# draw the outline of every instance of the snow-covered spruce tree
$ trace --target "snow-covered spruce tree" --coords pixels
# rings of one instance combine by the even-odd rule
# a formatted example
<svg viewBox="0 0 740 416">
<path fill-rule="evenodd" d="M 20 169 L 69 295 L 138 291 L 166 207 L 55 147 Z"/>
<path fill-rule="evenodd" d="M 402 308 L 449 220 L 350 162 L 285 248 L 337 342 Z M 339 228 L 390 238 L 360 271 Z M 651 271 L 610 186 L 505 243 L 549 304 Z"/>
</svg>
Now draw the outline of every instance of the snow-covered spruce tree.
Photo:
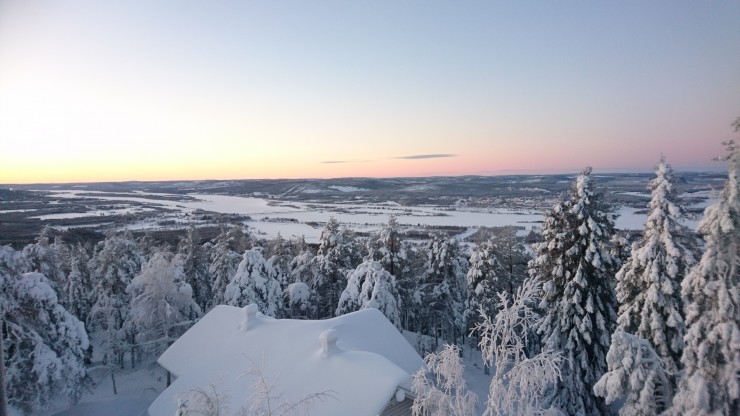
<svg viewBox="0 0 740 416">
<path fill-rule="evenodd" d="M 689 233 L 679 222 L 682 211 L 676 203 L 676 196 L 673 187 L 673 176 L 670 166 L 661 160 L 656 169 L 656 177 L 650 183 L 652 196 L 648 206 L 649 210 L 643 237 L 633 244 L 631 255 L 616 275 L 617 282 L 616 291 L 619 308 L 617 330 L 629 333 L 650 342 L 653 348 L 662 359 L 667 373 L 676 374 L 680 367 L 680 358 L 684 343 L 683 339 L 685 328 L 681 311 L 680 284 L 694 260 L 692 254 L 680 241 Z"/>
<path fill-rule="evenodd" d="M 188 323 L 197 318 L 201 314 L 201 309 L 194 300 L 192 289 L 186 281 L 180 262 L 169 253 L 157 251 L 128 286 L 127 291 L 131 297 L 131 308 L 124 326 L 127 332 L 135 334 L 135 342 L 153 357 L 157 357 L 189 327 Z"/>
<path fill-rule="evenodd" d="M 432 378 L 428 378 L 424 367 L 412 376 L 412 390 L 415 396 L 412 408 L 412 416 L 471 416 L 476 414 L 476 404 L 478 399 L 474 392 L 467 391 L 467 385 L 463 376 L 464 367 L 461 361 L 459 348 L 454 345 L 445 345 L 440 353 L 430 353 L 425 358 L 425 362 Z"/>
<path fill-rule="evenodd" d="M 368 260 L 359 265 L 350 275 L 345 289 L 341 294 L 338 307 L 335 315 L 340 315 L 366 308 L 375 308 L 379 310 L 395 325 L 400 328 L 400 319 L 401 301 L 396 284 L 396 279 L 377 261 Z"/>
<path fill-rule="evenodd" d="M 274 277 L 274 272 L 262 254 L 260 248 L 246 250 L 236 272 L 231 281 L 226 287 L 224 297 L 226 304 L 241 307 L 254 303 L 264 315 L 275 317 L 280 314 L 282 306 L 282 294 L 279 283 Z"/>
<path fill-rule="evenodd" d="M 318 294 L 312 290 L 314 283 L 323 279 L 315 260 L 315 256 L 306 244 L 301 244 L 305 250 L 292 259 L 290 265 L 291 272 L 290 279 L 293 282 L 285 290 L 283 294 L 286 318 L 303 318 L 318 319 L 317 306 L 319 302 L 315 299 Z M 308 290 L 308 293 L 304 292 L 304 288 Z"/>
<path fill-rule="evenodd" d="M 291 282 L 291 268 L 290 264 L 294 257 L 292 241 L 284 239 L 279 233 L 276 238 L 269 243 L 270 250 L 270 254 L 268 261 L 273 270 L 275 279 L 280 283 L 281 290 L 285 290 Z"/>
<path fill-rule="evenodd" d="M 35 272 L 22 274 L 6 273 L 13 265 L 1 265 L 0 270 L 0 322 L 4 322 L 4 330 L 0 327 L 0 334 L 3 338 L 6 390 L 9 404 L 27 414 L 35 414 L 47 406 L 60 394 L 67 396 L 72 403 L 76 402 L 91 385 L 84 363 L 85 353 L 89 346 L 88 336 L 83 324 L 60 305 L 52 284 L 44 275 Z"/>
<path fill-rule="evenodd" d="M 474 329 L 481 335 L 479 344 L 484 362 L 494 370 L 484 416 L 547 415 L 561 414 L 555 408 L 542 409 L 542 399 L 556 383 L 560 376 L 563 358 L 561 352 L 545 351 L 531 357 L 527 354 L 527 337 L 542 319 L 532 307 L 537 302 L 541 287 L 539 281 L 530 278 L 524 281 L 511 300 L 507 291 L 503 291 L 498 294 L 498 313 L 493 317 L 480 308 L 481 321 Z"/>
<path fill-rule="evenodd" d="M 227 231 L 227 237 L 231 250 L 238 253 L 242 253 L 253 246 L 252 238 L 248 230 L 245 225 L 239 224 L 234 224 L 232 228 Z"/>
<path fill-rule="evenodd" d="M 504 291 L 508 292 L 508 283 L 505 278 L 505 270 L 496 255 L 494 243 L 489 240 L 478 245 L 473 252 L 469 260 L 470 266 L 467 275 L 467 296 L 465 312 L 467 324 L 472 327 L 479 321 L 481 307 L 485 312 L 486 316 L 496 316 L 496 301 L 497 293 Z"/>
<path fill-rule="evenodd" d="M 90 295 L 90 291 L 92 287 L 88 265 L 89 259 L 86 251 L 82 245 L 78 244 L 70 253 L 70 271 L 64 284 L 62 289 L 62 303 L 64 307 L 81 321 L 86 322 L 88 316 L 92 306 Z"/>
<path fill-rule="evenodd" d="M 192 287 L 193 293 L 193 298 L 203 311 L 206 309 L 210 300 L 212 299 L 212 282 L 209 273 L 208 257 L 207 253 L 200 244 L 200 235 L 197 229 L 191 226 L 186 234 L 179 244 L 178 249 L 177 260 L 181 263 L 186 282 Z"/>
<path fill-rule="evenodd" d="M 66 279 L 63 269 L 62 262 L 58 252 L 59 245 L 55 245 L 51 243 L 53 239 L 53 229 L 47 225 L 42 230 L 35 243 L 27 245 L 23 249 L 23 255 L 27 260 L 31 267 L 31 271 L 40 273 L 48 278 L 53 286 L 57 289 L 63 284 Z"/>
<path fill-rule="evenodd" d="M 306 282 L 311 287 L 314 299 L 317 303 L 317 313 L 319 319 L 333 317 L 339 301 L 339 297 L 346 285 L 346 277 L 359 263 L 358 251 L 351 231 L 345 228 L 340 229 L 339 224 L 332 216 L 325 226 L 321 233 L 317 255 L 313 259 L 320 274 L 316 280 Z"/>
<path fill-rule="evenodd" d="M 646 340 L 631 334 L 617 330 L 612 337 L 612 343 L 607 356 L 607 362 L 609 369 L 594 386 L 593 390 L 597 395 L 606 399 L 607 405 L 622 399 L 624 400 L 619 412 L 620 416 L 658 415 L 670 405 L 672 394 L 670 375 L 666 373 L 663 367 L 663 359 L 653 349 L 651 343 Z"/>
<path fill-rule="evenodd" d="M 367 242 L 367 253 L 366 260 L 372 260 L 380 262 L 384 269 L 394 276 L 401 276 L 404 272 L 406 260 L 406 256 L 395 215 L 391 215 L 388 220 L 388 223 L 376 234 L 371 237 Z"/>
<path fill-rule="evenodd" d="M 102 330 L 105 334 L 104 351 L 104 363 L 111 365 L 117 365 L 123 367 L 123 356 L 126 349 L 127 335 L 122 331 L 123 323 L 127 319 L 130 306 L 130 295 L 125 291 L 133 278 L 140 272 L 143 259 L 136 242 L 127 233 L 122 236 L 111 235 L 98 244 L 97 251 L 88 264 L 93 284 L 91 296 L 94 302 L 87 319 L 87 326 L 90 331 Z M 128 334 L 128 340 L 131 341 L 132 334 Z"/>
<path fill-rule="evenodd" d="M 437 329 L 441 328 L 443 337 L 456 343 L 458 336 L 461 336 L 465 328 L 464 303 L 466 299 L 466 277 L 468 270 L 468 261 L 464 258 L 457 240 L 437 235 L 427 244 L 427 261 L 414 295 L 414 302 L 419 306 L 419 314 L 423 324 L 421 330 L 428 334 L 437 336 Z"/>
<path fill-rule="evenodd" d="M 224 232 L 216 238 L 215 246 L 211 251 L 211 255 L 208 273 L 211 277 L 211 297 L 207 304 L 206 311 L 211 309 L 217 305 L 225 304 L 224 297 L 225 290 L 231 279 L 235 275 L 242 257 L 237 253 L 233 251 L 229 248 L 229 240 L 226 233 Z"/>
<path fill-rule="evenodd" d="M 526 252 L 524 244 L 524 239 L 517 236 L 517 229 L 512 226 L 507 226 L 496 230 L 491 240 L 498 259 L 504 269 L 505 273 L 501 275 L 505 279 L 508 293 L 512 295 L 515 293 L 515 289 L 528 277 L 527 268 L 528 261 L 531 260 L 531 256 Z"/>
<path fill-rule="evenodd" d="M 315 313 L 314 308 L 311 302 L 311 293 L 310 289 L 306 283 L 300 281 L 289 284 L 283 292 L 283 316 L 292 319 L 307 319 L 314 316 Z"/>
<path fill-rule="evenodd" d="M 561 379 L 552 395 L 550 404 L 570 415 L 591 415 L 606 414 L 607 410 L 603 399 L 593 394 L 592 387 L 606 370 L 606 356 L 610 343 L 611 332 L 615 326 L 616 316 L 614 310 L 616 302 L 611 280 L 614 273 L 613 261 L 610 256 L 608 243 L 613 231 L 613 221 L 607 213 L 601 194 L 594 193 L 590 167 L 577 177 L 566 200 L 557 202 L 545 218 L 542 234 L 544 241 L 537 246 L 537 257 L 530 262 L 530 274 L 543 283 L 543 295 L 540 305 L 545 314 L 539 329 L 543 351 L 562 351 L 565 361 Z"/>
<path fill-rule="evenodd" d="M 729 169 L 728 178 L 719 201 L 706 209 L 697 229 L 704 236 L 705 246 L 703 255 L 682 282 L 682 293 L 685 311 L 687 332 L 685 338 L 686 344 L 681 361 L 685 369 L 673 402 L 672 415 L 740 415 L 740 190 L 738 179 L 740 172 L 740 149 L 734 141 L 727 141 Z"/>
</svg>

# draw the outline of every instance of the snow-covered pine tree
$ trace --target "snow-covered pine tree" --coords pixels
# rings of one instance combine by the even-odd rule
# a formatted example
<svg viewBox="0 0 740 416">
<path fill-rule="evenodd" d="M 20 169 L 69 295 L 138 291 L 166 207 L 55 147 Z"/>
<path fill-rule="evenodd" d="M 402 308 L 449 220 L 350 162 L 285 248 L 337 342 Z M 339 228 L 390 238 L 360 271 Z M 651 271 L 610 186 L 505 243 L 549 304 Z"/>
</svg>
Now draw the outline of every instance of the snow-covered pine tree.
<svg viewBox="0 0 740 416">
<path fill-rule="evenodd" d="M 427 260 L 423 274 L 419 277 L 419 283 L 413 296 L 415 302 L 419 308 L 419 313 L 422 320 L 422 331 L 426 329 L 425 334 L 437 334 L 436 328 L 442 328 L 443 336 L 456 343 L 458 336 L 461 336 L 465 328 L 464 303 L 466 299 L 466 277 L 468 270 L 468 261 L 463 255 L 457 240 L 436 234 L 427 246 Z"/>
<path fill-rule="evenodd" d="M 646 340 L 631 334 L 617 330 L 612 337 L 612 343 L 607 356 L 607 362 L 609 369 L 594 386 L 593 390 L 595 394 L 606 399 L 607 405 L 623 399 L 623 403 L 619 411 L 619 416 L 632 416 L 657 415 L 663 412 L 670 404 L 672 393 L 670 375 L 665 372 L 663 365 L 663 359 L 653 349 L 651 343 Z"/>
<path fill-rule="evenodd" d="M 178 249 L 177 260 L 181 263 L 186 282 L 191 286 L 193 293 L 193 298 L 203 311 L 206 309 L 210 300 L 212 299 L 212 284 L 211 277 L 208 272 L 209 268 L 207 252 L 205 251 L 200 243 L 200 234 L 196 228 L 191 226 L 188 230 L 185 236 L 180 242 Z"/>
<path fill-rule="evenodd" d="M 89 346 L 88 336 L 83 323 L 63 308 L 59 302 L 51 282 L 43 275 L 35 272 L 19 274 L 12 271 L 18 267 L 17 257 L 8 247 L 3 249 L 4 255 L 0 257 L 0 322 L 5 321 L 4 330 L 0 327 L 0 334 L 3 338 L 6 387 L 9 404 L 27 414 L 33 414 L 46 407 L 61 393 L 67 396 L 72 402 L 76 402 L 91 384 L 84 362 L 85 353 Z"/>
<path fill-rule="evenodd" d="M 696 264 L 682 282 L 682 289 L 687 331 L 685 338 L 686 344 L 681 361 L 685 369 L 670 413 L 676 415 L 740 415 L 740 190 L 738 179 L 740 172 L 740 149 L 734 141 L 728 141 L 727 146 L 729 167 L 728 178 L 719 201 L 706 209 L 697 229 L 704 236 L 705 246 L 700 262 Z M 740 118 L 736 127 L 740 131 Z"/>
<path fill-rule="evenodd" d="M 264 315 L 275 317 L 280 314 L 282 306 L 282 294 L 279 283 L 274 277 L 274 273 L 258 247 L 245 251 L 236 273 L 225 289 L 224 298 L 226 304 L 241 307 L 254 303 Z"/>
<path fill-rule="evenodd" d="M 105 331 L 104 356 L 104 363 L 111 365 L 117 365 L 123 367 L 123 357 L 125 350 L 126 334 L 122 331 L 123 323 L 127 319 L 130 306 L 130 295 L 125 291 L 130 282 L 140 271 L 143 260 L 136 242 L 127 233 L 122 236 L 111 235 L 98 244 L 97 251 L 88 264 L 93 284 L 93 289 L 91 295 L 94 302 L 87 319 L 87 326 L 90 331 L 101 330 Z"/>
<path fill-rule="evenodd" d="M 229 248 L 229 239 L 225 231 L 217 237 L 214 248 L 211 251 L 211 255 L 208 273 L 211 277 L 211 297 L 207 305 L 206 312 L 217 305 L 225 304 L 224 298 L 224 294 L 226 287 L 230 282 L 232 277 L 235 275 L 241 260 L 241 256 Z"/>
<path fill-rule="evenodd" d="M 680 284 L 694 261 L 692 253 L 682 244 L 681 239 L 687 236 L 688 232 L 679 222 L 682 211 L 676 201 L 676 195 L 673 186 L 673 177 L 671 167 L 662 158 L 656 169 L 656 177 L 649 183 L 652 195 L 648 206 L 649 210 L 643 237 L 633 244 L 631 255 L 616 275 L 617 282 L 616 291 L 619 308 L 617 323 L 617 330 L 629 333 L 650 342 L 653 348 L 662 359 L 668 373 L 675 374 L 679 371 L 681 353 L 683 349 L 685 328 L 681 311 Z"/>
<path fill-rule="evenodd" d="M 359 257 L 354 238 L 350 231 L 346 228 L 340 229 L 339 223 L 332 216 L 327 222 L 321 233 L 317 255 L 313 259 L 320 274 L 320 278 L 312 281 L 306 281 L 315 295 L 314 299 L 317 303 L 317 313 L 319 319 L 333 317 L 339 301 L 339 297 L 346 285 L 346 277 L 359 263 Z"/>
<path fill-rule="evenodd" d="M 152 257 L 142 268 L 141 272 L 135 277 L 127 287 L 127 291 L 131 297 L 130 312 L 124 324 L 127 332 L 135 334 L 135 342 L 156 358 L 189 327 L 188 323 L 200 316 L 201 310 L 193 298 L 192 288 L 185 280 L 185 276 L 180 262 L 169 253 L 163 252 L 156 252 Z"/>
<path fill-rule="evenodd" d="M 479 321 L 481 307 L 485 312 L 486 316 L 494 317 L 496 313 L 496 299 L 499 292 L 508 292 L 509 283 L 505 276 L 505 271 L 497 256 L 494 243 L 489 240 L 481 243 L 474 250 L 469 261 L 470 265 L 467 275 L 467 296 L 465 312 L 466 320 L 469 327 L 475 326 L 475 323 Z"/>
<path fill-rule="evenodd" d="M 386 270 L 380 262 L 369 260 L 360 264 L 350 275 L 345 289 L 341 294 L 338 307 L 335 315 L 340 315 L 366 308 L 375 308 L 379 310 L 395 325 L 400 328 L 400 317 L 401 301 L 396 284 L 396 278 Z"/>
<path fill-rule="evenodd" d="M 601 195 L 594 192 L 591 174 L 591 168 L 587 168 L 577 177 L 566 200 L 556 202 L 551 212 L 547 213 L 542 231 L 544 242 L 537 246 L 537 257 L 530 262 L 530 274 L 543 283 L 543 295 L 540 305 L 545 314 L 539 329 L 543 350 L 562 351 L 566 362 L 562 372 L 562 378 L 553 394 L 551 405 L 570 415 L 591 415 L 608 414 L 603 398 L 594 396 L 592 386 L 606 370 L 606 356 L 616 319 L 615 308 L 616 302 L 611 280 L 614 273 L 613 261 L 609 254 L 609 240 L 613 232 L 613 224 Z"/>
</svg>

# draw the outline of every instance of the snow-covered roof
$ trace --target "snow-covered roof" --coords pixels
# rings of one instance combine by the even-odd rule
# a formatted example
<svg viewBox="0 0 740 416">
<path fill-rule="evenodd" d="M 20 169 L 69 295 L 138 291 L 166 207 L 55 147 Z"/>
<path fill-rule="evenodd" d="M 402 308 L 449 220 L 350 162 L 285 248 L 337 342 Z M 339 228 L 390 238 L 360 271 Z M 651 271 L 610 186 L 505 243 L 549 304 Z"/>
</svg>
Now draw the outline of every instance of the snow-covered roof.
<svg viewBox="0 0 740 416">
<path fill-rule="evenodd" d="M 150 416 L 171 416 L 176 412 L 179 393 L 197 389 L 206 389 L 211 385 L 226 398 L 229 412 L 235 413 L 243 406 L 248 406 L 254 393 L 251 387 L 255 381 L 255 375 L 246 373 L 258 366 L 268 383 L 274 386 L 271 393 L 284 402 L 294 402 L 314 393 L 328 392 L 332 396 L 312 402 L 310 413 L 317 415 L 378 415 L 394 397 L 399 387 L 410 389 L 410 375 L 423 366 L 423 360 L 384 315 L 374 308 L 366 309 L 331 319 L 321 321 L 276 319 L 261 315 L 251 308 L 249 318 L 245 319 L 249 306 L 243 309 L 222 305 L 213 309 L 180 338 L 157 361 L 178 378 L 149 407 Z"/>
</svg>

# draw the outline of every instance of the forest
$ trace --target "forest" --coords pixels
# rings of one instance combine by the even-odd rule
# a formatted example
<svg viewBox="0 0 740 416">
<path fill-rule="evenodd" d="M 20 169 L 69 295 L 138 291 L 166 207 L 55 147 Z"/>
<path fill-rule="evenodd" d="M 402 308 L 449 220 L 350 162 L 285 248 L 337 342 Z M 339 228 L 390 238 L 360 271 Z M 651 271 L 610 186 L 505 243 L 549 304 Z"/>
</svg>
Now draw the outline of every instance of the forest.
<svg viewBox="0 0 740 416">
<path fill-rule="evenodd" d="M 570 415 L 608 415 L 620 401 L 619 414 L 740 414 L 740 277 L 738 148 L 728 141 L 729 175 L 718 202 L 707 209 L 696 233 L 681 225 L 682 204 L 674 189 L 675 175 L 664 160 L 657 164 L 643 233 L 632 236 L 615 231 L 612 211 L 589 168 L 580 173 L 566 194 L 547 211 L 540 235 L 532 245 L 512 227 L 495 228 L 483 241 L 469 244 L 440 233 L 423 242 L 402 231 L 392 215 L 380 232 L 361 238 L 332 218 L 324 226 L 317 246 L 298 239 L 258 239 L 239 223 L 226 227 L 213 239 L 202 238 L 197 228 L 191 226 L 175 246 L 146 234 L 136 239 L 131 231 L 110 234 L 97 244 L 65 241 L 65 233 L 46 227 L 34 242 L 17 251 L 9 246 L 0 247 L 0 305 L 5 401 L 24 415 L 39 412 L 61 395 L 73 403 L 92 387 L 91 367 L 109 367 L 115 389 L 115 370 L 149 365 L 194 323 L 216 305 L 256 305 L 264 316 L 294 319 L 325 319 L 365 308 L 378 308 L 398 329 L 426 335 L 415 348 L 422 355 L 440 350 L 457 357 L 456 345 L 477 345 L 494 374 L 485 414 L 531 414 L 545 410 Z M 467 414 L 465 409 L 448 409 L 419 390 L 417 414 Z"/>
</svg>

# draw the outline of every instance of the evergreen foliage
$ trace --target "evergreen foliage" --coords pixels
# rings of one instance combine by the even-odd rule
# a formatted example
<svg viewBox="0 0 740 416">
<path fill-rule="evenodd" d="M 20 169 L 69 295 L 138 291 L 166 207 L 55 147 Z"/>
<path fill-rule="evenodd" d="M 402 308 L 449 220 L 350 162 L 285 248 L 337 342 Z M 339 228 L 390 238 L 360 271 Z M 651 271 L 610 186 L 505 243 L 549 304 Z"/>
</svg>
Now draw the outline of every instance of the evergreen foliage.
<svg viewBox="0 0 740 416">
<path fill-rule="evenodd" d="M 543 297 L 540 305 L 545 315 L 538 331 L 542 338 L 543 350 L 561 351 L 566 363 L 562 371 L 562 377 L 551 399 L 551 405 L 570 415 L 589 415 L 608 414 L 603 400 L 592 393 L 591 388 L 606 370 L 606 356 L 610 343 L 611 333 L 615 326 L 616 316 L 614 310 L 616 303 L 611 279 L 614 273 L 614 262 L 609 254 L 609 240 L 613 233 L 613 224 L 601 195 L 594 192 L 590 167 L 577 177 L 566 200 L 557 202 L 546 216 L 542 234 L 544 241 L 537 246 L 537 257 L 530 262 L 531 274 L 543 283 Z"/>
<path fill-rule="evenodd" d="M 670 405 L 672 395 L 671 376 L 665 372 L 662 358 L 654 350 L 650 342 L 631 334 L 617 330 L 612 336 L 612 343 L 607 356 L 607 362 L 609 369 L 594 386 L 593 390 L 597 395 L 606 399 L 607 405 L 622 399 L 623 401 L 618 415 L 625 416 L 658 415 Z"/>
<path fill-rule="evenodd" d="M 83 361 L 89 345 L 88 336 L 83 323 L 62 307 L 51 282 L 44 275 L 35 272 L 19 274 L 5 272 L 16 266 L 7 264 L 0 268 L 0 322 L 4 321 L 4 328 L 0 328 L 0 334 L 3 338 L 7 392 L 9 404 L 27 414 L 34 414 L 47 407 L 61 393 L 68 397 L 74 404 L 92 384 Z"/>
<path fill-rule="evenodd" d="M 133 279 L 140 271 L 143 260 L 137 244 L 128 234 L 121 236 L 111 235 L 99 243 L 97 251 L 88 264 L 93 284 L 91 296 L 94 302 L 87 319 L 87 326 L 90 331 L 103 330 L 106 334 L 104 347 L 106 351 L 104 361 L 108 364 L 123 366 L 123 356 L 125 349 L 125 343 L 132 340 L 133 334 L 127 334 L 121 329 L 128 316 L 131 298 L 126 289 Z"/>
<path fill-rule="evenodd" d="M 341 294 L 338 307 L 335 315 L 340 315 L 366 308 L 375 308 L 379 310 L 395 325 L 400 328 L 400 319 L 401 301 L 396 284 L 396 278 L 386 270 L 380 262 L 371 260 L 361 263 L 350 275 L 345 289 Z"/>
<path fill-rule="evenodd" d="M 193 298 L 202 310 L 205 310 L 213 297 L 212 292 L 212 280 L 209 274 L 208 255 L 200 243 L 200 235 L 197 229 L 191 226 L 186 235 L 181 241 L 178 248 L 177 261 L 180 262 L 185 278 L 185 282 L 191 286 L 193 293 Z"/>
<path fill-rule="evenodd" d="M 727 142 L 729 167 L 728 178 L 719 201 L 706 209 L 698 228 L 705 240 L 705 248 L 700 262 L 693 267 L 682 283 L 682 294 L 684 302 L 687 332 L 685 338 L 686 344 L 681 361 L 685 369 L 682 379 L 679 384 L 672 411 L 673 415 L 740 415 L 740 190 L 738 179 L 740 172 L 740 150 L 734 141 Z"/>
<path fill-rule="evenodd" d="M 618 330 L 628 333 L 649 341 L 655 351 L 662 359 L 666 370 L 673 375 L 680 369 L 680 358 L 684 343 L 683 339 L 685 328 L 681 311 L 680 284 L 694 260 L 690 251 L 680 242 L 688 233 L 679 222 L 682 211 L 676 203 L 676 196 L 673 187 L 673 177 L 671 167 L 661 160 L 656 169 L 656 177 L 649 183 L 653 195 L 648 205 L 649 210 L 643 237 L 633 245 L 630 257 L 616 275 L 617 282 L 616 289 L 617 299 L 619 303 Z"/>
<path fill-rule="evenodd" d="M 507 291 L 510 283 L 506 281 L 504 266 L 499 261 L 493 241 L 489 240 L 478 245 L 473 252 L 469 261 L 470 265 L 467 275 L 467 296 L 465 313 L 468 324 L 473 327 L 480 317 L 481 308 L 487 316 L 496 316 L 496 297 L 499 292 Z"/>
<path fill-rule="evenodd" d="M 86 251 L 80 243 L 71 252 L 71 269 L 62 289 L 62 303 L 65 308 L 83 322 L 86 322 L 92 306 L 91 300 L 89 296 L 90 289 L 92 286 L 88 265 L 89 259 Z"/>
<path fill-rule="evenodd" d="M 226 304 L 241 307 L 254 303 L 264 315 L 274 317 L 279 316 L 282 306 L 282 293 L 279 283 L 274 277 L 274 273 L 259 249 L 250 249 L 245 252 L 236 272 L 230 283 L 226 286 L 224 297 Z"/>
<path fill-rule="evenodd" d="M 211 309 L 217 305 L 225 304 L 224 295 L 227 286 L 236 273 L 239 264 L 241 260 L 241 256 L 229 248 L 230 247 L 228 235 L 224 232 L 216 239 L 216 243 L 210 254 L 210 261 L 208 273 L 211 277 L 211 297 L 207 303 L 206 311 Z"/>
<path fill-rule="evenodd" d="M 462 334 L 465 328 L 464 304 L 466 299 L 466 277 L 468 270 L 468 262 L 463 256 L 457 240 L 436 235 L 427 246 L 427 261 L 414 293 L 414 302 L 419 306 L 419 315 L 417 319 L 422 321 L 421 329 L 428 334 L 436 334 L 437 328 L 441 327 L 445 339 L 456 340 L 457 336 Z"/>
<path fill-rule="evenodd" d="M 315 264 L 315 270 L 318 270 L 318 274 L 312 273 L 314 280 L 306 280 L 312 290 L 312 296 L 317 304 L 318 319 L 333 317 L 339 302 L 339 297 L 346 285 L 347 276 L 359 263 L 360 257 L 351 231 L 345 228 L 341 229 L 338 222 L 332 217 L 326 224 L 321 233 L 317 254 L 312 260 Z"/>
</svg>

